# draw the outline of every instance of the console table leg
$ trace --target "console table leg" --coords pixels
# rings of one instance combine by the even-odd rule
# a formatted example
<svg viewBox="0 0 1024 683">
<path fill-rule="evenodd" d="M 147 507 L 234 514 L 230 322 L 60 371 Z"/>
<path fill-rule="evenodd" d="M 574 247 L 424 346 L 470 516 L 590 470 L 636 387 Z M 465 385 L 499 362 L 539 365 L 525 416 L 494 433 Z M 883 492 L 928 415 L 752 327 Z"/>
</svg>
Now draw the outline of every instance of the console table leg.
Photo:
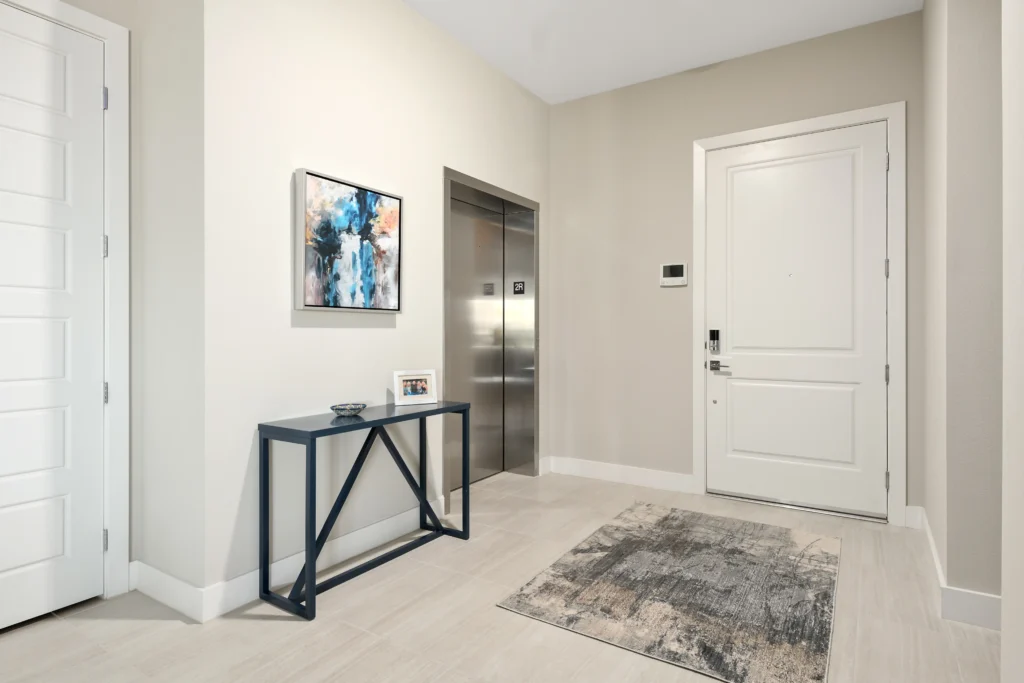
<svg viewBox="0 0 1024 683">
<path fill-rule="evenodd" d="M 429 500 L 428 494 L 427 477 L 427 423 L 426 418 L 420 418 L 419 423 L 419 475 L 420 489 L 425 500 Z M 427 525 L 427 515 L 426 506 L 421 503 L 420 508 L 420 528 L 423 530 L 433 529 Z"/>
<path fill-rule="evenodd" d="M 312 621 L 315 617 L 316 585 L 316 561 L 317 557 L 316 534 L 316 440 L 312 439 L 306 444 L 305 530 L 305 618 Z"/>
<path fill-rule="evenodd" d="M 462 421 L 462 531 L 464 540 L 468 540 L 470 536 L 470 409 L 468 408 L 463 412 Z"/>
<path fill-rule="evenodd" d="M 270 562 L 269 537 L 269 439 L 261 437 L 259 441 L 259 593 L 261 598 L 270 593 L 270 583 L 269 568 Z"/>
</svg>

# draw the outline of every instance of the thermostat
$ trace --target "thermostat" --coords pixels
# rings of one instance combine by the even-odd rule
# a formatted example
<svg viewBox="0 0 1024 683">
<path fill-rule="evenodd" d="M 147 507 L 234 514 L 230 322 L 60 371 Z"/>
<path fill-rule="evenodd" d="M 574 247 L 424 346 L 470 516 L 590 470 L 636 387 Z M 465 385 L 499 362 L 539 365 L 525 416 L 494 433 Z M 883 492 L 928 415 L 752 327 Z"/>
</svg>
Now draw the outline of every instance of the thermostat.
<svg viewBox="0 0 1024 683">
<path fill-rule="evenodd" d="M 661 287 L 678 287 L 687 285 L 687 263 L 680 263 L 678 264 L 663 264 L 661 268 L 660 283 Z"/>
</svg>

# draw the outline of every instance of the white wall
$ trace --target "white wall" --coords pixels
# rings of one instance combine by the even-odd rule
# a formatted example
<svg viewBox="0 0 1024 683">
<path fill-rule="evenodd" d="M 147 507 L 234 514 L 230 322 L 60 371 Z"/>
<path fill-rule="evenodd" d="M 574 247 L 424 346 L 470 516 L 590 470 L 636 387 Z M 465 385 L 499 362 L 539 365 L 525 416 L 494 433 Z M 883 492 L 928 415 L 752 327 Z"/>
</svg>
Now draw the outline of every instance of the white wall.
<svg viewBox="0 0 1024 683">
<path fill-rule="evenodd" d="M 926 512 L 949 586 L 998 595 L 1000 590 L 1002 356 L 1001 341 L 1001 211 L 1000 0 L 927 0 L 924 12 L 925 21 L 926 303 Z"/>
<path fill-rule="evenodd" d="M 946 309 L 947 387 L 947 523 L 948 537 L 947 580 L 951 586 L 998 595 L 1000 590 L 1002 427 L 1002 148 L 1000 0 L 949 0 L 948 9 L 947 219 Z"/>
<path fill-rule="evenodd" d="M 475 57 L 397 0 L 299 0 L 261 4 L 245 0 L 207 0 L 205 7 L 205 481 L 205 580 L 207 585 L 251 571 L 257 564 L 257 424 L 261 421 L 318 412 L 343 399 L 382 403 L 395 368 L 440 368 L 442 359 L 443 234 L 442 167 L 448 166 L 546 205 L 548 107 Z M 401 315 L 355 313 L 299 314 L 291 311 L 291 172 L 303 166 L 404 196 Z M 344 531 L 414 508 L 414 499 L 385 453 L 376 449 L 338 525 Z M 300 549 L 302 460 L 298 448 L 274 448 L 274 556 L 279 557 Z M 352 438 L 322 444 L 321 518 L 329 506 L 359 444 Z M 440 433 L 436 418 L 429 427 L 434 483 L 439 482 Z M 412 445 L 414 430 L 401 430 L 399 446 Z M 541 214 L 542 250 L 546 222 Z"/>
<path fill-rule="evenodd" d="M 131 342 L 132 346 L 131 457 L 131 496 L 132 558 L 199 587 L 203 585 L 203 496 L 204 490 L 203 395 L 203 0 L 68 0 L 70 4 L 131 29 Z"/>
<path fill-rule="evenodd" d="M 924 306 L 925 337 L 928 341 L 924 346 L 924 414 L 925 493 L 923 502 L 944 574 L 947 560 L 946 384 L 946 273 L 947 255 L 946 234 L 947 98 L 948 58 L 947 53 L 948 9 L 947 0 L 926 0 L 923 13 L 924 35 L 924 90 L 925 98 L 924 121 L 925 138 L 924 155 L 925 167 L 924 214 L 924 267 L 925 273 Z"/>
<path fill-rule="evenodd" d="M 658 264 L 678 260 L 692 262 L 692 144 L 697 139 L 898 101 L 908 102 L 909 358 L 909 492 L 912 505 L 924 502 L 923 379 L 922 98 L 922 15 L 916 13 L 553 107 L 551 125 L 552 261 L 566 266 L 552 270 L 547 291 L 551 294 L 551 324 L 545 339 L 559 367 L 551 369 L 550 451 L 544 453 L 679 473 L 691 473 L 692 288 L 659 289 L 657 275 Z M 642 419 L 622 415 L 623 401 L 642 412 Z"/>
<path fill-rule="evenodd" d="M 1003 402 L 1003 473 L 1002 576 L 1007 579 L 1003 582 L 1002 637 L 1002 680 L 1006 683 L 1015 683 L 1024 679 L 1024 536 L 1024 381 L 1024 357 L 1020 352 L 1024 347 L 1024 270 L 1018 265 L 1024 250 L 1024 97 L 1024 3 L 1019 0 L 1004 0 L 1002 7 L 1003 159 L 1003 341 L 1004 361 Z"/>
</svg>

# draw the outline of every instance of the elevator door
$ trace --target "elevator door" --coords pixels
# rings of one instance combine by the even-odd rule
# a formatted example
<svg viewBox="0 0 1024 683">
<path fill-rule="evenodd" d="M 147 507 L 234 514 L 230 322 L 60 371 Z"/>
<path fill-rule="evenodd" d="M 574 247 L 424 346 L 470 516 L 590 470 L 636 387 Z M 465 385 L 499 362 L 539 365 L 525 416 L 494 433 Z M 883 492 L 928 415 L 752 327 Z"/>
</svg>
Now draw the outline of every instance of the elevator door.
<svg viewBox="0 0 1024 683">
<path fill-rule="evenodd" d="M 503 213 L 452 198 L 449 232 L 446 323 L 444 395 L 471 402 L 471 452 L 470 477 L 473 482 L 503 471 Z M 460 449 L 461 431 L 458 422 L 447 415 L 445 427 L 445 462 L 451 462 L 450 455 Z M 450 488 L 461 487 L 461 467 L 446 467 Z"/>
<path fill-rule="evenodd" d="M 505 201 L 504 260 L 505 267 L 504 282 L 504 470 L 523 474 L 534 475 L 535 405 L 535 328 L 534 225 L 535 213 Z"/>
<path fill-rule="evenodd" d="M 535 307 L 536 297 L 534 265 L 535 211 L 453 182 L 446 250 L 446 302 L 444 388 L 445 397 L 472 402 L 470 483 L 506 470 L 533 475 L 535 430 Z M 450 491 L 462 487 L 461 468 L 457 466 L 461 453 L 461 430 L 458 417 L 445 417 L 445 454 L 447 487 Z"/>
</svg>

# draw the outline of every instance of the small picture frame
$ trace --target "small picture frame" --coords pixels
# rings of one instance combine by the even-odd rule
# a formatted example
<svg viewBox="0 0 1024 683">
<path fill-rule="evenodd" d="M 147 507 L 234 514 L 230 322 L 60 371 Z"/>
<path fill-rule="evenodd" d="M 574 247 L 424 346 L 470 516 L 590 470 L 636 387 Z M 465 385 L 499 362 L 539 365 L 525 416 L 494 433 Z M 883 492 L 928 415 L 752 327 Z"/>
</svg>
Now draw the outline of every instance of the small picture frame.
<svg viewBox="0 0 1024 683">
<path fill-rule="evenodd" d="M 396 406 L 438 403 L 435 370 L 404 370 L 394 372 L 394 401 Z"/>
</svg>

